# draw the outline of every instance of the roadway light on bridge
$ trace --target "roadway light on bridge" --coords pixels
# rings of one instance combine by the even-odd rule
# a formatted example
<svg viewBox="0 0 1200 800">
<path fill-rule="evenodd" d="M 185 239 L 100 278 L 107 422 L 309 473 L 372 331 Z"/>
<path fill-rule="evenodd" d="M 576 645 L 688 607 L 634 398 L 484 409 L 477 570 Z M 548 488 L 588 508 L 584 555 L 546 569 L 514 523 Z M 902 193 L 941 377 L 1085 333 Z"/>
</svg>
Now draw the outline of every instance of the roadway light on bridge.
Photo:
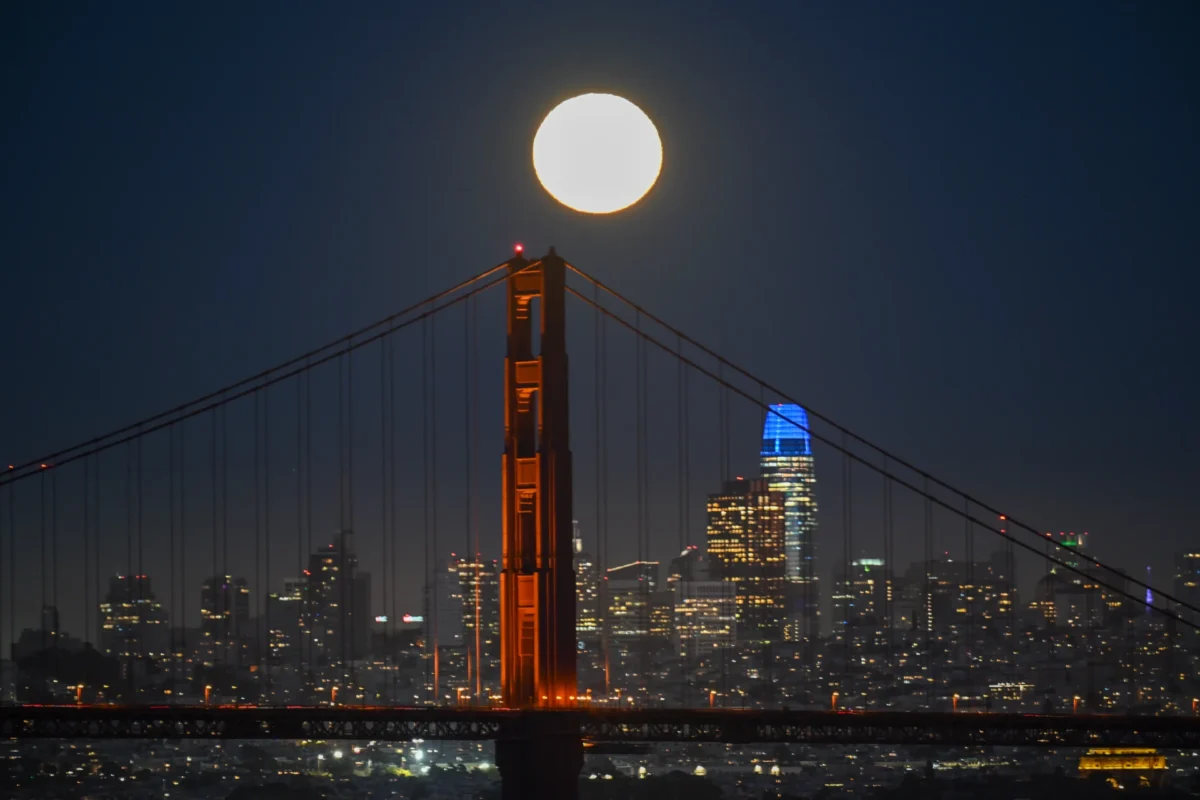
<svg viewBox="0 0 1200 800">
<path fill-rule="evenodd" d="M 715 690 L 710 690 L 709 695 L 709 702 L 710 708 L 713 708 L 715 704 L 715 700 L 716 692 Z"/>
<path fill-rule="evenodd" d="M 956 712 L 957 710 L 958 702 L 961 696 L 957 693 L 955 693 L 952 698 L 952 710 Z"/>
<path fill-rule="evenodd" d="M 837 711 L 837 702 L 840 694 L 837 690 L 831 693 L 831 711 Z"/>
<path fill-rule="evenodd" d="M 1073 713 L 1077 713 L 1081 697 L 1078 695 L 1073 696 Z"/>
<path fill-rule="evenodd" d="M 204 705 L 207 706 L 209 705 L 212 690 L 213 686 L 207 684 L 204 688 Z"/>
</svg>

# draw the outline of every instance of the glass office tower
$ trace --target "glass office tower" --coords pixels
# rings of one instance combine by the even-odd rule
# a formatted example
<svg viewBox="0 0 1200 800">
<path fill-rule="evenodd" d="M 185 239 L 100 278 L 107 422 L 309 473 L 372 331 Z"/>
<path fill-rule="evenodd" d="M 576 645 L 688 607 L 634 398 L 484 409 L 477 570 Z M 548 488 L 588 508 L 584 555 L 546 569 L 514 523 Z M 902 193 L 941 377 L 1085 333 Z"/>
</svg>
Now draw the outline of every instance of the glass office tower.
<svg viewBox="0 0 1200 800">
<path fill-rule="evenodd" d="M 807 414 L 803 408 L 794 404 L 772 404 L 765 420 L 760 455 L 761 472 L 771 491 L 783 493 L 785 500 L 785 557 L 789 599 L 784 634 L 789 641 L 802 641 L 820 634 L 818 578 L 816 570 L 814 541 L 817 523 L 816 481 Z"/>
</svg>

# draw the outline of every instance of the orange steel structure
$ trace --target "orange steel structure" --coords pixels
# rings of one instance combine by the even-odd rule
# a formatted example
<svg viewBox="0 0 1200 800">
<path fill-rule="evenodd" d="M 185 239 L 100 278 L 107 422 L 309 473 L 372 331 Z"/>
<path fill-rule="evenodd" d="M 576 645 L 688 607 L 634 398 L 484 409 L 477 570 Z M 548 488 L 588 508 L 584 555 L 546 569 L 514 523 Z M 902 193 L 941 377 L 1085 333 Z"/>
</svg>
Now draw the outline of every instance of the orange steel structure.
<svg viewBox="0 0 1200 800">
<path fill-rule="evenodd" d="M 503 545 L 500 584 L 501 687 L 504 705 L 516 709 L 548 709 L 575 706 L 577 689 L 575 644 L 576 602 L 572 539 L 572 467 L 569 443 L 568 370 L 565 330 L 565 262 L 551 249 L 544 258 L 529 263 L 519 251 L 509 264 L 507 287 L 507 353 L 505 365 L 505 449 L 503 459 Z M 503 780 L 504 800 L 576 797 L 578 776 L 583 760 L 581 737 L 556 718 L 529 720 L 518 734 L 497 739 L 496 758 Z M 538 313 L 539 354 L 533 354 L 535 309 Z"/>
<path fill-rule="evenodd" d="M 503 548 L 500 581 L 501 617 L 501 685 L 505 706 L 515 708 L 574 706 L 576 690 L 575 624 L 575 594 L 572 541 L 572 466 L 569 446 L 568 373 L 565 334 L 565 263 L 552 249 L 541 261 L 527 262 L 519 252 L 509 263 L 507 346 L 505 370 L 505 450 L 503 458 Z M 540 301 L 539 355 L 532 352 L 535 300 Z"/>
</svg>

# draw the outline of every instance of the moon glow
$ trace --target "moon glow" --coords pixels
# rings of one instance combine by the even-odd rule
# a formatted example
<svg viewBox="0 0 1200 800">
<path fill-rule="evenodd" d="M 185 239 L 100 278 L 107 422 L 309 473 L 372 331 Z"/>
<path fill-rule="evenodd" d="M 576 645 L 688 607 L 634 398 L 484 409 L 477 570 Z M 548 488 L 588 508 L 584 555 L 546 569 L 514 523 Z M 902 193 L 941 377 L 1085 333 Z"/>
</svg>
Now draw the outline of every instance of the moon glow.
<svg viewBox="0 0 1200 800">
<path fill-rule="evenodd" d="M 609 214 L 633 205 L 651 189 L 660 174 L 663 159 L 662 144 L 656 128 L 642 109 L 626 99 L 610 94 L 583 94 L 564 101 L 551 110 L 542 122 L 533 140 L 532 152 L 534 169 L 540 183 L 557 201 L 574 210 L 591 214 Z"/>
</svg>

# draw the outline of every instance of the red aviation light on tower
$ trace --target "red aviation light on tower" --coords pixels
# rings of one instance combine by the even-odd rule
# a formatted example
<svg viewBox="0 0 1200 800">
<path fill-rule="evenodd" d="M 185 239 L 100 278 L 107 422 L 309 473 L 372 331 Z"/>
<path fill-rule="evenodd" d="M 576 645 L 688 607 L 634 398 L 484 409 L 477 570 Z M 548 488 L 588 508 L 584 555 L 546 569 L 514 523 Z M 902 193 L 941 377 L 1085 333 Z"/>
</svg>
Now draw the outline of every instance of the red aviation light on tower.
<svg viewBox="0 0 1200 800">
<path fill-rule="evenodd" d="M 523 244 L 517 242 L 514 246 L 514 253 L 519 256 L 523 254 L 524 249 Z"/>
</svg>

